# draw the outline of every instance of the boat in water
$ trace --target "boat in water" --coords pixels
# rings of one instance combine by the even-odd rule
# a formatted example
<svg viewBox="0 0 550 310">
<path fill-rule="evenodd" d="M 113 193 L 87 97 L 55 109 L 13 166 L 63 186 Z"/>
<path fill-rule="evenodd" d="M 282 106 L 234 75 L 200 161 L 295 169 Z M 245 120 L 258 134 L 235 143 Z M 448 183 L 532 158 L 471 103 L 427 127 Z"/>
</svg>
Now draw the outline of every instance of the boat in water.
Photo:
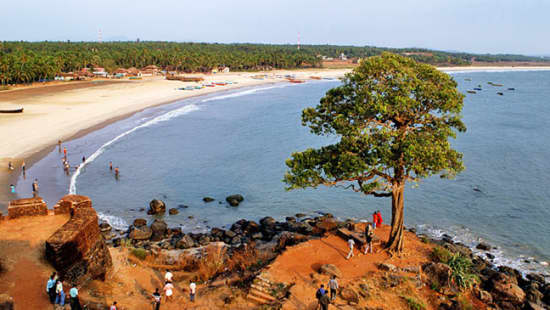
<svg viewBox="0 0 550 310">
<path fill-rule="evenodd" d="M 476 91 L 470 90 L 468 90 L 467 93 L 474 94 L 476 94 Z"/>
<path fill-rule="evenodd" d="M 482 91 L 482 88 L 477 87 L 475 88 L 473 89 L 477 91 Z"/>
<path fill-rule="evenodd" d="M 497 92 L 497 94 L 503 96 L 504 95 L 503 92 Z"/>
</svg>

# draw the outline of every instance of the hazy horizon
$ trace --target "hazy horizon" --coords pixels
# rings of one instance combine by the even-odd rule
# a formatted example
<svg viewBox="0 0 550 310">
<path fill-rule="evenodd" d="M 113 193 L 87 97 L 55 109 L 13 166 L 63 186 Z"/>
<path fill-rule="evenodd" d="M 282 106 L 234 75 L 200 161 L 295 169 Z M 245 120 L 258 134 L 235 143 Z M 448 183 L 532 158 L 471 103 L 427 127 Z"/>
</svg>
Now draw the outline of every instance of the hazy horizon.
<svg viewBox="0 0 550 310">
<path fill-rule="evenodd" d="M 175 0 L 159 0 L 152 2 L 121 0 L 115 1 L 99 0 L 84 3 L 62 0 L 40 1 L 33 0 L 24 2 L 9 2 L 4 4 L 3 17 L 0 21 L 0 41 L 98 41 L 100 37 L 104 41 L 152 41 L 230 43 L 296 44 L 299 36 L 301 44 L 369 46 L 400 48 L 416 48 L 484 54 L 519 54 L 540 56 L 550 54 L 550 41 L 543 39 L 550 28 L 550 19 L 546 18 L 546 12 L 550 12 L 550 3 L 542 0 L 527 0 L 521 3 L 509 0 L 489 0 L 485 1 L 467 0 L 457 3 L 435 0 L 407 0 L 399 2 L 371 3 L 356 3 L 350 0 L 343 0 L 337 3 L 324 0 L 289 1 L 281 0 L 274 3 L 260 3 L 250 0 L 232 1 L 186 2 Z"/>
</svg>

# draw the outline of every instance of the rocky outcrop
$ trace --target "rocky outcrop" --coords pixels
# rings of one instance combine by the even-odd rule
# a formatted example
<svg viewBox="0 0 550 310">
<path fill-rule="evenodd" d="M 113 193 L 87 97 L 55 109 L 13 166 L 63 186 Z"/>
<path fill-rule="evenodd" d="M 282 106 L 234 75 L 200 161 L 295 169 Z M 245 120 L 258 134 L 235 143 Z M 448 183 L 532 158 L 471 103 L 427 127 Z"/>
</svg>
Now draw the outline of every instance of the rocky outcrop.
<svg viewBox="0 0 550 310">
<path fill-rule="evenodd" d="M 148 209 L 147 214 L 151 215 L 164 214 L 165 214 L 166 210 L 166 206 L 164 202 L 160 200 L 154 199 L 150 202 L 149 207 L 149 211 Z"/>
<path fill-rule="evenodd" d="M 167 225 L 164 221 L 157 219 L 155 219 L 151 226 L 152 235 L 151 240 L 154 241 L 159 241 L 163 239 L 165 234 L 167 230 Z"/>
<path fill-rule="evenodd" d="M 329 275 L 330 277 L 334 276 L 338 278 L 341 278 L 342 275 L 340 270 L 334 265 L 330 264 L 323 264 L 319 269 L 319 273 Z"/>
<path fill-rule="evenodd" d="M 33 198 L 29 198 L 14 200 L 10 201 L 8 208 L 8 218 L 13 219 L 26 216 L 43 216 L 48 214 L 47 205 L 41 197 L 37 197 Z"/>
<path fill-rule="evenodd" d="M 502 305 L 506 304 L 510 304 L 515 306 L 519 306 L 523 304 L 525 300 L 526 294 L 518 285 L 516 278 L 510 276 L 500 272 L 495 274 L 491 279 L 489 284 L 490 291 L 494 299 L 497 303 Z"/>
<path fill-rule="evenodd" d="M 99 229 L 97 213 L 92 207 L 92 202 L 88 197 L 77 195 L 66 195 L 58 205 L 68 205 L 71 216 L 70 220 L 46 240 L 46 258 L 60 274 L 61 278 L 74 283 L 82 283 L 91 279 L 99 279 L 104 280 L 107 273 L 112 266 L 112 262 L 111 257 Z"/>
<path fill-rule="evenodd" d="M 451 283 L 451 278 L 452 272 L 451 268 L 447 265 L 442 263 L 435 263 L 431 262 L 422 266 L 422 269 L 428 280 L 429 284 L 439 287 L 449 287 Z"/>
<path fill-rule="evenodd" d="M 138 227 L 133 227 L 128 237 L 133 240 L 141 241 L 142 240 L 148 240 L 150 239 L 152 235 L 152 231 L 150 227 L 146 226 L 136 226 Z"/>
</svg>

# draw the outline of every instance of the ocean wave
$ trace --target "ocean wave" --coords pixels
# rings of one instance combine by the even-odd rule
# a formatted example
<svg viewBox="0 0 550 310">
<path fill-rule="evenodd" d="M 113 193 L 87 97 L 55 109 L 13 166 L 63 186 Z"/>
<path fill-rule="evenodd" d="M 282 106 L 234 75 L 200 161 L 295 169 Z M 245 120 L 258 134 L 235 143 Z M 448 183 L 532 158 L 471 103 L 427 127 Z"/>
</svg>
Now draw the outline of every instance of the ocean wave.
<svg viewBox="0 0 550 310">
<path fill-rule="evenodd" d="M 98 212 L 98 216 L 100 220 L 100 222 L 106 222 L 112 227 L 117 230 L 120 230 L 125 231 L 129 228 L 129 224 L 123 219 L 119 217 L 111 215 L 103 214 L 105 213 Z"/>
<path fill-rule="evenodd" d="M 81 172 L 83 168 L 94 161 L 98 157 L 105 152 L 108 147 L 122 138 L 142 128 L 148 127 L 174 118 L 198 110 L 199 108 L 198 106 L 191 104 L 168 112 L 152 119 L 122 133 L 104 144 L 90 156 L 78 167 L 71 177 L 70 181 L 69 190 L 69 194 L 76 194 L 76 183 L 77 179 Z"/>
<path fill-rule="evenodd" d="M 256 93 L 262 91 L 271 89 L 282 88 L 287 87 L 293 85 L 291 84 L 284 84 L 282 85 L 276 85 L 268 87 L 256 88 L 246 90 L 238 92 L 225 95 L 216 96 L 211 98 L 209 98 L 202 100 L 202 102 L 206 102 L 219 100 L 238 97 L 244 96 Z"/>
</svg>

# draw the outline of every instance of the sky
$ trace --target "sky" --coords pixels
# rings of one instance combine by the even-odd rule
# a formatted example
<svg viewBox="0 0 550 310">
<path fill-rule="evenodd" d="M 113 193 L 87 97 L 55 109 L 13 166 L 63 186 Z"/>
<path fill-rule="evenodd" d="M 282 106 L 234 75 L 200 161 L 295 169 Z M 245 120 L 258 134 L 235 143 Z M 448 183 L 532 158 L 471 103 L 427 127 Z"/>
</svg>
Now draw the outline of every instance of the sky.
<svg viewBox="0 0 550 310">
<path fill-rule="evenodd" d="M 236 42 L 271 43 L 280 44 L 297 42 L 299 36 L 302 44 L 323 44 L 392 47 L 420 47 L 440 50 L 482 53 L 511 53 L 533 55 L 550 55 L 550 0 L 382 0 L 378 1 L 366 0 L 206 0 L 4 0 L 0 9 L 0 41 L 13 40 L 39 41 L 48 40 L 97 41 L 99 29 L 103 40 L 145 40 L 209 42 L 229 43 Z"/>
</svg>

